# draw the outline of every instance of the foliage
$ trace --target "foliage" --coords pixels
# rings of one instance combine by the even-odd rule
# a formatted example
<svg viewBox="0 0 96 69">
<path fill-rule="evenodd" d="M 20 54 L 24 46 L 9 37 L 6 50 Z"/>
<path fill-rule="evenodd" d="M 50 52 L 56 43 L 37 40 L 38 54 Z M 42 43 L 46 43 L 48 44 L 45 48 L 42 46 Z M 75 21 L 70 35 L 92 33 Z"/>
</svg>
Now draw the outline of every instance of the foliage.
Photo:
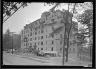
<svg viewBox="0 0 96 69">
<path fill-rule="evenodd" d="M 8 30 L 4 33 L 6 34 L 3 34 L 3 49 L 12 49 L 12 47 L 15 49 L 19 49 L 21 45 L 21 36 L 18 34 L 13 34 L 12 36 L 12 31 L 11 33 L 9 29 L 6 29 Z"/>
<path fill-rule="evenodd" d="M 22 7 L 24 8 L 26 6 L 30 3 L 32 2 L 7 2 L 3 1 L 3 17 L 4 19 L 3 20 L 4 22 L 11 16 L 19 9 Z M 7 19 L 6 17 L 7 15 Z M 19 5 L 21 6 L 18 6 Z"/>
<path fill-rule="evenodd" d="M 29 2 L 4 2 L 3 0 L 3 14 L 7 14 L 5 15 L 10 16 L 12 12 L 11 13 L 12 10 L 15 11 L 18 9 L 18 4 L 21 5 L 23 6 L 21 7 L 24 7 L 28 5 L 28 3 L 31 3 Z"/>
<path fill-rule="evenodd" d="M 28 50 L 30 54 L 33 50 L 32 45 L 31 47 L 30 45 L 28 49 Z"/>
<path fill-rule="evenodd" d="M 11 49 L 12 48 L 11 44 L 11 40 L 10 31 L 8 28 L 6 32 L 5 33 L 4 35 L 3 33 L 3 49 Z"/>
<path fill-rule="evenodd" d="M 63 26 L 59 26 L 59 27 L 54 29 L 52 33 L 50 33 L 49 37 L 51 36 L 55 36 L 53 35 L 56 34 L 60 33 L 63 29 L 64 27 Z"/>
<path fill-rule="evenodd" d="M 84 11 L 85 12 L 78 17 L 78 20 L 82 25 L 85 25 L 86 27 L 80 28 L 79 32 L 80 31 L 80 34 L 78 35 L 78 38 L 80 36 L 80 38 L 82 37 L 83 39 L 81 41 L 84 41 L 84 40 L 87 36 L 89 38 L 93 37 L 93 32 L 92 29 L 93 29 L 93 10 L 91 10 L 89 9 Z M 91 40 L 93 40 L 92 38 Z M 83 36 L 83 37 L 82 36 Z"/>
<path fill-rule="evenodd" d="M 93 18 L 93 10 L 89 9 L 90 10 L 85 10 L 84 13 L 79 16 L 78 21 L 83 24 L 87 24 L 86 25 L 90 24 L 90 20 L 94 19 Z"/>
<path fill-rule="evenodd" d="M 77 30 L 78 31 L 78 27 L 77 27 L 72 23 L 72 19 L 77 17 L 74 17 L 74 15 L 79 14 L 77 8 L 82 7 L 83 10 L 88 9 L 88 7 L 90 5 L 89 3 L 83 3 L 83 4 L 80 4 L 80 3 L 68 3 L 68 11 L 65 11 L 67 13 L 63 15 L 63 18 L 64 19 L 63 22 L 65 26 L 65 32 L 64 32 L 65 34 L 64 34 L 65 36 L 64 36 L 64 39 L 66 37 L 66 33 L 68 34 L 68 38 L 67 38 L 67 51 L 66 52 L 67 53 L 66 55 L 66 57 L 67 58 L 66 61 L 68 61 L 68 47 L 69 47 L 69 37 L 71 33 L 70 33 L 71 32 L 71 28 L 73 29 L 74 28 L 74 30 Z M 82 37 L 82 40 L 80 39 L 80 42 L 79 43 L 83 43 L 86 42 L 86 40 L 84 40 L 85 38 L 84 35 L 80 35 L 81 33 L 78 33 L 79 36 L 78 38 Z M 56 7 L 60 6 L 60 4 L 62 4 L 62 3 L 52 3 L 55 4 L 54 6 L 51 8 L 50 11 L 53 12 Z M 72 17 L 72 18 L 70 18 L 70 20 L 67 19 L 69 18 L 68 16 L 69 16 L 69 12 L 72 13 L 72 16 L 69 17 Z M 68 24 L 69 23 L 68 21 L 71 21 L 70 28 Z M 54 33 L 57 33 L 53 31 L 51 35 L 53 36 Z M 73 6 L 73 8 L 71 9 L 71 11 L 70 11 L 70 6 L 72 7 Z M 64 47 L 66 45 L 64 40 Z M 64 57 L 63 57 L 63 60 L 64 60 Z M 79 9 L 79 11 L 81 10 Z M 92 9 L 92 6 L 91 6 Z M 91 5 L 93 5 L 91 4 Z M 72 27 L 72 26 L 74 26 Z M 87 34 L 87 32 L 86 33 Z M 77 35 L 75 34 L 75 35 Z M 77 42 L 75 41 L 77 43 Z M 50 3 L 49 4 L 50 4 Z M 89 8 L 90 8 L 90 7 Z M 81 17 L 82 18 L 82 17 Z M 91 17 L 90 17 L 91 18 Z M 84 33 L 84 32 L 83 32 Z M 82 36 L 83 36 L 83 37 Z M 83 41 L 82 41 L 83 40 Z"/>
<path fill-rule="evenodd" d="M 14 49 L 19 49 L 21 45 L 21 36 L 19 34 L 15 34 L 15 36 L 13 36 L 13 44 L 14 48 L 13 46 Z"/>
</svg>

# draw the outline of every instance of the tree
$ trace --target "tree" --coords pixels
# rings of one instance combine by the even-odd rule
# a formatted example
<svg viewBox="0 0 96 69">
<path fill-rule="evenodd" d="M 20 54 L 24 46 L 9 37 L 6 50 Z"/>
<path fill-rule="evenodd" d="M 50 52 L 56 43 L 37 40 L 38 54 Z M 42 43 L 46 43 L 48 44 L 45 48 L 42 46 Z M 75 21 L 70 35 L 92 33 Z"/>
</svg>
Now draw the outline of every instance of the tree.
<svg viewBox="0 0 96 69">
<path fill-rule="evenodd" d="M 26 5 L 27 7 L 29 3 L 32 3 L 30 2 L 7 2 L 3 1 L 3 23 L 10 17 L 18 10 L 22 7 L 24 8 Z M 18 6 L 19 5 L 21 6 Z"/>
<path fill-rule="evenodd" d="M 75 26 L 73 24 L 72 19 L 75 18 L 74 16 L 78 11 L 76 10 L 76 7 L 78 7 L 78 5 L 83 7 L 83 9 L 86 8 L 86 6 L 88 6 L 89 4 L 86 4 L 86 6 L 82 4 L 81 4 L 80 3 L 78 4 L 78 3 L 68 3 L 68 11 L 66 12 L 66 16 L 63 17 L 64 18 L 65 22 L 63 20 L 64 26 L 63 27 L 65 27 L 65 32 L 64 32 L 64 40 L 66 36 L 67 33 L 68 37 L 67 37 L 67 54 L 66 54 L 67 56 L 66 57 L 67 58 L 66 61 L 68 61 L 69 35 L 70 34 L 70 30 L 71 30 L 72 26 Z M 52 3 L 52 4 L 55 4 L 54 7 L 52 9 L 50 9 L 50 12 L 54 12 L 54 10 L 56 7 L 60 6 L 62 3 Z M 68 22 L 68 16 L 69 16 L 70 12 L 72 12 L 72 16 L 71 16 L 71 19 L 70 19 L 71 23 L 69 24 L 69 22 Z M 64 50 L 65 48 L 63 48 L 63 54 L 64 54 L 63 56 L 63 65 L 64 65 L 64 55 L 66 55 L 64 54 Z M 73 6 L 73 8 L 71 9 L 71 11 L 69 11 L 69 5 Z M 53 33 L 51 33 L 51 35 L 55 34 L 54 30 Z M 65 41 L 64 41 L 64 46 L 63 47 L 65 46 Z M 62 30 L 62 28 L 60 28 Z M 66 26 L 69 26 L 69 27 Z M 68 28 L 70 28 L 68 29 Z M 91 6 L 92 7 L 92 6 Z M 68 24 L 69 24 L 69 25 Z M 68 31 L 67 31 L 68 30 Z M 67 32 L 66 32 L 67 31 Z"/>
<path fill-rule="evenodd" d="M 86 28 L 80 30 L 80 31 L 84 30 L 85 33 L 83 34 L 88 34 L 90 38 L 93 34 L 93 30 L 92 32 L 93 26 L 93 10 L 89 9 L 87 10 L 85 10 L 83 14 L 82 14 L 78 17 L 78 21 L 82 24 L 86 26 Z M 87 29 L 88 31 L 89 32 L 86 31 Z"/>
<path fill-rule="evenodd" d="M 11 49 L 12 48 L 11 41 L 11 35 L 9 34 L 11 34 L 9 29 L 6 29 L 8 30 L 4 33 L 6 34 L 3 34 L 3 49 Z"/>
<path fill-rule="evenodd" d="M 14 49 L 20 49 L 21 43 L 21 36 L 18 34 L 13 34 L 12 38 L 13 36 L 13 43 Z"/>
<path fill-rule="evenodd" d="M 4 33 L 6 34 L 3 34 L 3 49 L 19 49 L 21 45 L 21 36 L 18 34 L 12 34 L 14 33 L 9 31 L 11 30 L 7 29 L 8 30 Z"/>
<path fill-rule="evenodd" d="M 66 50 L 67 48 L 66 53 L 66 63 L 68 60 L 68 54 L 69 42 L 69 35 L 71 28 L 72 24 L 72 21 L 73 13 L 72 15 L 69 11 L 69 3 L 68 6 L 68 10 L 64 10 L 63 19 L 65 20 L 62 21 L 64 25 L 64 26 L 61 27 L 62 28 L 58 28 L 62 30 L 63 27 L 64 27 L 65 31 L 64 29 L 64 46 L 63 47 L 65 47 L 66 43 L 65 45 L 66 42 L 65 41 L 67 40 L 67 46 Z M 60 5 L 60 3 L 59 3 L 55 4 L 55 5 L 50 11 L 50 12 L 54 12 L 52 11 L 54 10 L 56 6 Z M 64 63 L 64 59 L 65 55 L 64 57 L 65 53 L 64 52 L 65 48 L 64 48 L 63 49 L 63 55 L 64 53 L 63 58 L 63 65 Z M 55 34 L 54 31 L 50 34 L 52 35 L 53 34 Z M 74 6 L 73 10 L 75 8 L 75 4 Z M 71 23 L 69 23 L 70 20 L 71 22 Z M 73 12 L 74 14 L 74 11 Z M 57 32 L 56 31 L 56 33 L 57 33 Z M 67 36 L 68 36 L 68 37 L 67 38 Z M 69 20 L 69 21 L 68 21 L 68 20 Z"/>
<path fill-rule="evenodd" d="M 91 9 L 87 9 L 89 10 L 85 10 L 83 14 L 82 14 L 78 17 L 78 21 L 83 25 L 87 27 L 81 28 L 79 31 L 81 32 L 80 35 L 81 33 L 84 38 L 82 39 L 81 40 L 79 43 L 83 42 L 82 44 L 84 44 L 84 42 L 85 37 L 86 38 L 90 40 L 88 41 L 87 39 L 87 42 L 85 42 L 86 45 L 88 42 L 90 50 L 88 51 L 90 51 L 89 55 L 90 53 L 90 60 L 91 62 L 92 53 L 92 49 L 93 45 L 92 47 L 93 43 L 93 10 Z M 79 40 L 80 40 L 80 39 L 79 38 Z"/>
<path fill-rule="evenodd" d="M 81 38 L 83 35 L 84 38 L 80 41 L 84 41 L 84 40 L 86 37 L 92 40 L 91 37 L 93 37 L 93 29 L 92 31 L 93 27 L 93 10 L 91 9 L 87 9 L 89 10 L 85 10 L 83 14 L 79 15 L 78 20 L 78 21 L 84 26 L 79 29 L 80 33 L 78 35 L 79 38 L 81 34 Z"/>
<path fill-rule="evenodd" d="M 32 46 L 29 46 L 29 52 L 30 54 L 33 50 Z"/>
</svg>

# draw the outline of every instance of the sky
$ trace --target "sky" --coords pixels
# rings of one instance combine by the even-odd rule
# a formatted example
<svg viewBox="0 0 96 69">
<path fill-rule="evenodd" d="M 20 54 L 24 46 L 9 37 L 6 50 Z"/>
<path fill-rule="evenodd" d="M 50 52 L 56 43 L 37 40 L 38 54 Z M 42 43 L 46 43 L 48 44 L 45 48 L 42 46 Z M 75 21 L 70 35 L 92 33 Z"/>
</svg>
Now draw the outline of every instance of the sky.
<svg viewBox="0 0 96 69">
<path fill-rule="evenodd" d="M 44 6 L 44 3 L 32 3 L 30 4 L 26 7 L 25 8 L 21 7 L 17 12 L 16 10 L 16 13 L 10 17 L 7 21 L 3 23 L 3 33 L 5 33 L 5 31 L 9 28 L 11 32 L 13 32 L 20 33 L 20 32 L 26 24 L 30 24 L 29 23 L 34 21 L 40 18 L 43 12 L 47 11 L 51 8 L 53 7 L 48 5 Z M 65 5 L 61 7 L 64 7 L 62 8 L 69 9 L 67 7 L 69 6 Z"/>
<path fill-rule="evenodd" d="M 30 21 L 31 22 L 32 22 L 40 18 L 42 13 L 49 10 L 52 6 L 47 6 L 49 5 L 44 6 L 44 3 L 34 3 L 30 4 L 26 7 L 25 8 L 21 7 L 17 12 L 16 10 L 16 13 L 9 18 L 5 23 L 4 21 L 3 28 L 3 33 L 5 33 L 5 31 L 9 28 L 11 32 L 15 32 L 18 33 L 22 30 L 20 29 L 24 29 L 23 28 L 27 23 L 28 25 Z M 28 21 L 29 21 L 29 22 L 28 22 Z"/>
</svg>

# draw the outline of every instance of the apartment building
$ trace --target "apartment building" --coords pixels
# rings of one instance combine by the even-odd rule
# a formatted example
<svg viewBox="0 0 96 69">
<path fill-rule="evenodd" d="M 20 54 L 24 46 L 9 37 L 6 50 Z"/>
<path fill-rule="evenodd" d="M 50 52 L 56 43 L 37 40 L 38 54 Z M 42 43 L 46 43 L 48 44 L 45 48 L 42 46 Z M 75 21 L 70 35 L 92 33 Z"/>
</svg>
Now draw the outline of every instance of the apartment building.
<svg viewBox="0 0 96 69">
<path fill-rule="evenodd" d="M 52 33 L 54 29 L 59 27 L 63 25 L 63 24 L 62 22 L 64 13 L 62 11 L 58 10 L 56 11 L 52 12 L 54 13 L 50 12 L 46 12 L 42 13 L 41 18 L 29 24 L 27 24 L 25 25 L 23 31 L 22 29 L 21 40 L 21 48 L 24 49 L 29 47 L 30 46 L 34 47 L 32 46 L 36 45 L 38 50 L 49 51 L 55 51 L 62 52 L 63 50 L 63 41 L 64 39 L 62 41 L 61 37 L 64 38 L 64 29 L 58 34 L 56 34 L 53 36 L 49 37 L 50 35 L 50 33 Z M 69 18 L 70 20 L 71 15 L 70 13 Z"/>
</svg>

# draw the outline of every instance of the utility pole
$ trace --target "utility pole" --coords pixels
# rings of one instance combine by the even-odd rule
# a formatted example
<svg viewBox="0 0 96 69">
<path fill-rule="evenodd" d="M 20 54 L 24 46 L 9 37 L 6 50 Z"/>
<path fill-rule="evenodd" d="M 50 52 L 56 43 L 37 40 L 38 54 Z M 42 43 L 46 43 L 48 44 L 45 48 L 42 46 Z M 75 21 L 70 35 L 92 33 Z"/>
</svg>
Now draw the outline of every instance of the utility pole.
<svg viewBox="0 0 96 69">
<path fill-rule="evenodd" d="M 13 53 L 13 33 L 14 33 L 16 32 L 11 32 L 12 34 L 11 33 L 12 37 L 12 55 Z"/>
<path fill-rule="evenodd" d="M 12 54 L 13 54 L 13 36 L 12 36 Z M 13 35 L 13 34 L 12 34 Z"/>
</svg>

